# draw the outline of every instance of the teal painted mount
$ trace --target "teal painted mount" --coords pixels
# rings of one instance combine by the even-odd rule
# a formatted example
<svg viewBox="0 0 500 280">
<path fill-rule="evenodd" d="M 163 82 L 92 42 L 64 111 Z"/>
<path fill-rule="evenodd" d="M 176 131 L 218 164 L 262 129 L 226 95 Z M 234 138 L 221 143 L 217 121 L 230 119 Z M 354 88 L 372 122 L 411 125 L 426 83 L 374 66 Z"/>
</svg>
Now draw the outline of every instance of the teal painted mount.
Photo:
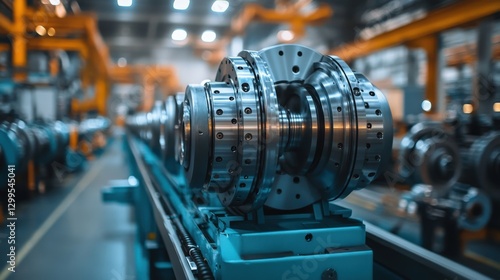
<svg viewBox="0 0 500 280">
<path fill-rule="evenodd" d="M 212 193 L 195 194 L 180 180 L 176 180 L 162 165 L 162 161 L 143 143 L 129 136 L 127 143 L 130 147 L 132 171 L 139 183 L 138 188 L 129 184 L 115 187 L 113 200 L 125 202 L 133 195 L 136 208 L 153 210 L 141 216 L 142 221 L 138 221 L 139 227 L 155 225 L 154 231 L 162 235 L 155 242 L 162 243 L 168 253 L 167 264 L 170 269 L 164 273 L 178 277 L 179 267 L 185 264 L 184 271 L 189 271 L 195 279 L 214 279 L 205 276 L 207 271 L 216 279 L 288 279 L 292 280 L 313 279 L 371 279 L 373 272 L 373 252 L 365 245 L 365 228 L 362 222 L 351 218 L 351 210 L 324 201 L 317 203 L 307 208 L 292 212 L 281 212 L 270 209 L 262 209 L 242 216 L 233 214 L 221 205 Z M 147 195 L 140 196 L 139 193 L 149 190 L 146 182 L 150 182 L 157 187 L 153 196 L 164 200 L 168 210 L 160 210 L 162 203 L 157 203 Z M 180 222 L 172 227 L 158 222 L 158 217 L 162 211 L 168 212 L 167 221 L 176 220 Z M 199 250 L 205 267 L 197 266 L 189 253 L 194 249 Z M 194 244 L 181 249 L 176 247 L 177 242 L 182 247 L 184 243 L 181 239 L 186 234 Z M 110 198 L 108 190 L 104 192 L 104 199 Z M 139 240 L 143 247 L 147 242 Z M 136 168 L 142 164 L 145 168 Z M 158 266 L 149 264 L 149 268 Z M 182 231 L 175 226 L 182 226 Z M 145 230 L 138 227 L 139 232 Z"/>
</svg>

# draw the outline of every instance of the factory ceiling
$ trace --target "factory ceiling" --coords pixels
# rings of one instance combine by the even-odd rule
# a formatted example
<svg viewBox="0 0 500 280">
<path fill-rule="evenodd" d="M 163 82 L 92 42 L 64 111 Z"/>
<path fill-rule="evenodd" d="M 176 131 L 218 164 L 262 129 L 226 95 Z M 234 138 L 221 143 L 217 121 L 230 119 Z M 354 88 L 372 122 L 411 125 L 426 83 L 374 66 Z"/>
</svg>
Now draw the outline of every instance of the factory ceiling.
<svg viewBox="0 0 500 280">
<path fill-rule="evenodd" d="M 213 30 L 219 38 L 229 31 L 231 19 L 237 16 L 248 3 L 257 3 L 267 8 L 274 8 L 276 0 L 261 0 L 257 1 L 241 0 L 228 0 L 229 6 L 225 12 L 212 12 L 212 5 L 214 1 L 200 0 L 175 0 L 182 4 L 189 1 L 189 6 L 184 10 L 174 9 L 174 0 L 77 0 L 82 12 L 95 12 L 98 17 L 98 25 L 100 32 L 109 48 L 112 59 L 116 62 L 121 56 L 131 60 L 138 60 L 142 62 L 152 63 L 154 59 L 152 53 L 160 51 L 170 51 L 177 48 L 185 48 L 185 45 L 177 44 L 172 38 L 172 32 L 177 29 L 182 29 L 186 31 L 188 38 L 200 38 L 205 30 Z M 315 45 L 323 44 L 327 47 L 332 47 L 344 42 L 353 40 L 362 11 L 359 7 L 363 7 L 367 0 L 344 1 L 340 0 L 320 1 L 311 1 L 311 8 L 325 2 L 333 9 L 333 16 L 321 26 L 314 28 L 315 39 L 310 39 Z M 276 36 L 280 26 L 261 23 L 252 23 L 246 30 L 244 37 L 245 47 L 255 46 L 262 41 L 268 42 L 269 36 Z M 119 6 L 118 1 L 122 4 L 131 4 L 131 6 Z"/>
</svg>

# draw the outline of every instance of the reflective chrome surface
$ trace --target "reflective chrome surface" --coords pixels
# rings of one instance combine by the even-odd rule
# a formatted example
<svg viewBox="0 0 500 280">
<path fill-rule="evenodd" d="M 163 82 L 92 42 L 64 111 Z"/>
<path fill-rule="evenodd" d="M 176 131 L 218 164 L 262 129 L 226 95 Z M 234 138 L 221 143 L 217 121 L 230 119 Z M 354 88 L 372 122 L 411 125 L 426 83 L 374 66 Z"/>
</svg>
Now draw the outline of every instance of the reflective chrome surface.
<svg viewBox="0 0 500 280">
<path fill-rule="evenodd" d="M 180 128 L 181 142 L 177 151 L 186 172 L 188 182 L 191 187 L 217 192 L 223 205 L 246 213 L 264 205 L 278 209 L 298 209 L 324 199 L 335 199 L 345 197 L 353 190 L 363 188 L 373 179 L 389 156 L 392 143 L 392 118 L 385 96 L 362 75 L 354 72 L 339 58 L 322 55 L 310 49 L 295 45 L 279 45 L 258 52 L 244 51 L 237 57 L 225 58 L 220 64 L 215 81 L 202 85 L 188 85 L 183 106 L 183 116 Z"/>
</svg>

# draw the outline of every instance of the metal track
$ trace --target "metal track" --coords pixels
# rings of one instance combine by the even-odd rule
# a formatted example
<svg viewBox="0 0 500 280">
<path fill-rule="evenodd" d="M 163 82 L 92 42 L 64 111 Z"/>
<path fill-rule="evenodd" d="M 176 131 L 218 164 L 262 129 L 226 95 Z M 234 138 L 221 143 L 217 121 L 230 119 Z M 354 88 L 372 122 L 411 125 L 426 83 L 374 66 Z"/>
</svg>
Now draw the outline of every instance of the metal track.
<svg viewBox="0 0 500 280">
<path fill-rule="evenodd" d="M 162 200 L 167 201 L 165 197 L 161 193 L 155 186 L 146 167 L 139 151 L 133 139 L 129 136 L 127 140 L 131 151 L 144 184 L 144 188 L 151 204 L 157 226 L 170 258 L 176 279 L 196 279 L 192 272 L 182 249 L 181 242 L 176 233 L 175 227 L 171 217 L 167 214 L 163 205 Z"/>
</svg>

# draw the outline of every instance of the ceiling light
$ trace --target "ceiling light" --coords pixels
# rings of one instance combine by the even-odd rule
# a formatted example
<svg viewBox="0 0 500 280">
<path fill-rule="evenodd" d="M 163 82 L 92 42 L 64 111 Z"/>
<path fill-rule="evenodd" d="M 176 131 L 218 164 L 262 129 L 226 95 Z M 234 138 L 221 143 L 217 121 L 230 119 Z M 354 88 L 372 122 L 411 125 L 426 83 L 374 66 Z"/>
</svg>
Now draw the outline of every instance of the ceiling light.
<svg viewBox="0 0 500 280">
<path fill-rule="evenodd" d="M 181 41 L 186 39 L 187 37 L 187 32 L 185 30 L 181 29 L 177 29 L 172 32 L 171 38 L 176 41 Z"/>
<path fill-rule="evenodd" d="M 35 30 L 38 35 L 43 36 L 46 34 L 46 30 L 44 26 L 40 25 L 39 25 L 37 26 L 36 26 Z"/>
<path fill-rule="evenodd" d="M 463 112 L 466 114 L 471 114 L 473 111 L 473 105 L 471 104 L 465 103 L 467 104 L 463 104 Z"/>
<path fill-rule="evenodd" d="M 428 100 L 424 100 L 421 105 L 421 106 L 423 110 L 423 111 L 428 112 L 430 111 L 432 107 L 432 103 Z"/>
<path fill-rule="evenodd" d="M 494 112 L 500 112 L 500 102 L 496 102 L 495 104 L 494 102 L 493 108 Z"/>
<path fill-rule="evenodd" d="M 52 37 L 53 36 L 55 35 L 56 31 L 53 27 L 50 27 L 47 31 L 47 35 Z"/>
<path fill-rule="evenodd" d="M 292 31 L 288 30 L 282 30 L 278 32 L 277 36 L 279 41 L 283 42 L 287 42 L 292 41 L 295 37 L 294 33 Z"/>
<path fill-rule="evenodd" d="M 173 4 L 173 8 L 177 10 L 185 10 L 189 7 L 190 1 L 188 0 L 175 0 Z"/>
<path fill-rule="evenodd" d="M 59 18 L 65 17 L 67 13 L 66 9 L 64 5 L 59 5 L 55 6 L 55 12 L 56 16 L 61 17 Z"/>
<path fill-rule="evenodd" d="M 130 7 L 132 4 L 132 0 L 117 0 L 117 2 L 118 6 L 123 7 Z"/>
<path fill-rule="evenodd" d="M 55 6 L 60 4 L 61 3 L 60 0 L 49 0 L 50 4 L 51 4 Z"/>
<path fill-rule="evenodd" d="M 204 31 L 201 37 L 202 41 L 207 42 L 211 42 L 215 41 L 216 37 L 216 33 L 214 31 L 210 30 L 205 30 L 207 31 Z"/>
<path fill-rule="evenodd" d="M 118 67 L 125 67 L 127 65 L 127 61 L 126 58 L 122 57 L 120 57 L 117 62 Z"/>
<path fill-rule="evenodd" d="M 217 12 L 221 13 L 226 11 L 227 10 L 229 6 L 229 2 L 225 0 L 217 0 L 215 1 L 214 1 L 211 8 L 213 12 Z"/>
</svg>

